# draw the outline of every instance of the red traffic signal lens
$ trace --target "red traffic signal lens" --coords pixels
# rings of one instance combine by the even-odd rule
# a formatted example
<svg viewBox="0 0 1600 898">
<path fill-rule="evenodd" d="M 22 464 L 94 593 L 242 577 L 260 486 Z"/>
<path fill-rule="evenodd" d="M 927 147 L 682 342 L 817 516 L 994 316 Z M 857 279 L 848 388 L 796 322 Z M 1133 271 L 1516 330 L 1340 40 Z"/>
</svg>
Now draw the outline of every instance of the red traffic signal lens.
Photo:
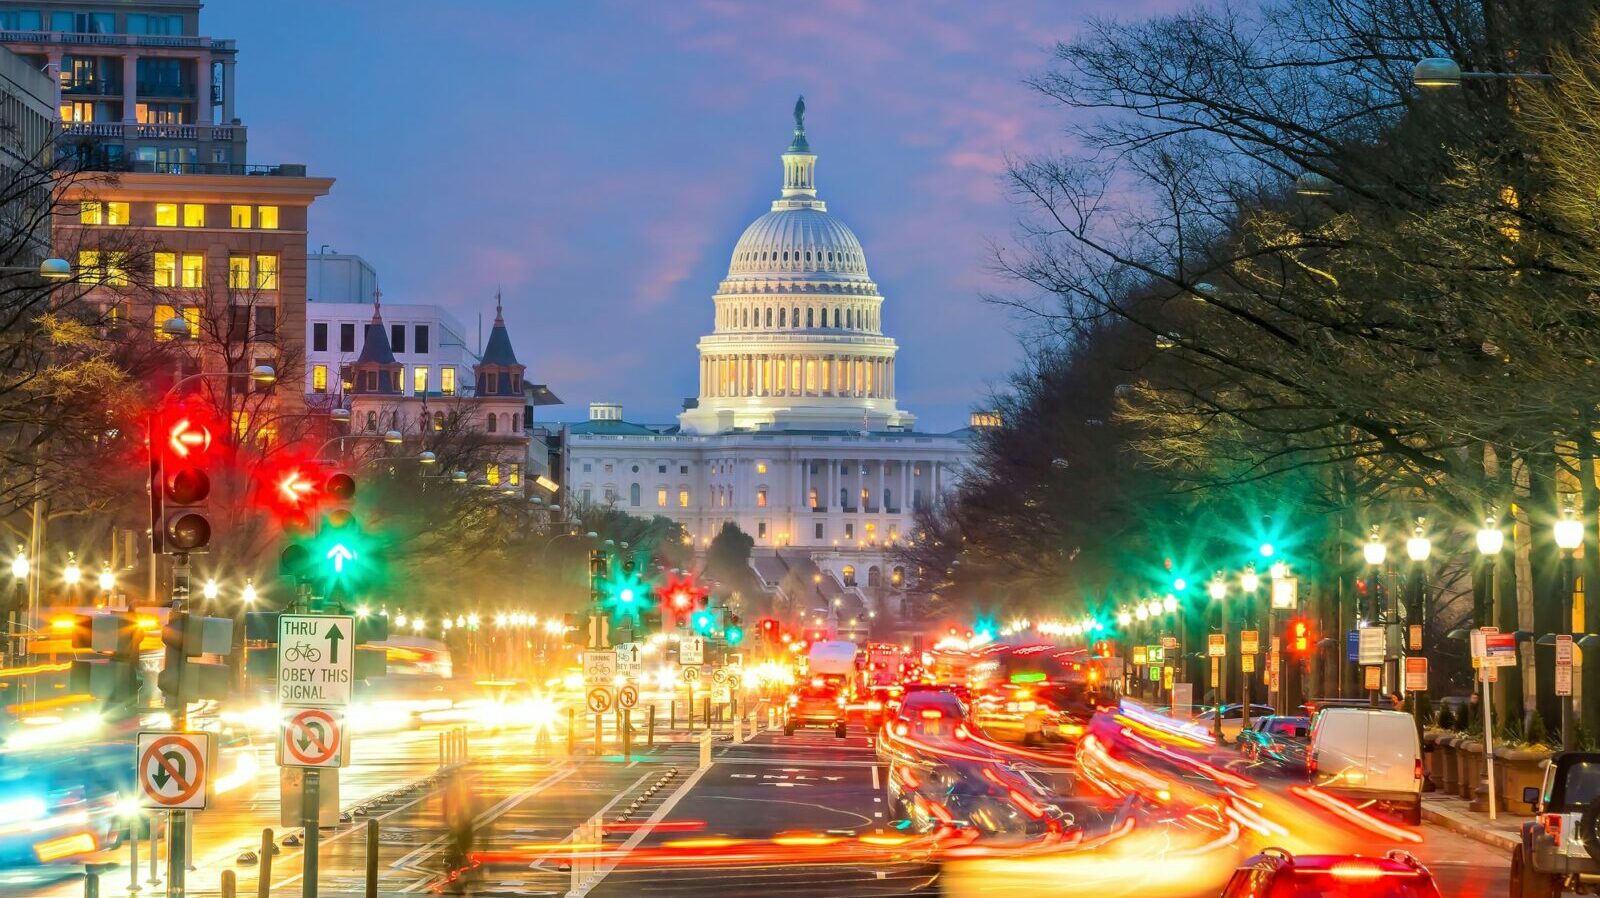
<svg viewBox="0 0 1600 898">
<path fill-rule="evenodd" d="M 172 454 L 180 458 L 188 458 L 197 454 L 202 454 L 209 449 L 212 439 L 209 429 L 202 425 L 188 418 L 183 418 L 169 426 L 167 438 L 167 447 Z"/>
<path fill-rule="evenodd" d="M 205 472 L 197 468 L 181 468 L 171 473 L 165 478 L 164 491 L 167 500 L 179 505 L 191 505 L 201 502 L 209 495 L 210 487 L 209 478 Z"/>
<path fill-rule="evenodd" d="M 687 609 L 691 602 L 691 597 L 687 592 L 680 590 L 672 593 L 671 598 L 672 606 L 677 609 Z"/>
<path fill-rule="evenodd" d="M 350 501 L 354 496 L 356 488 L 354 479 L 348 474 L 342 472 L 331 475 L 327 480 L 325 486 L 325 492 L 331 498 L 337 501 Z"/>
<path fill-rule="evenodd" d="M 196 513 L 186 513 L 176 518 L 169 524 L 167 536 L 168 542 L 175 548 L 182 550 L 192 550 L 205 547 L 209 543 L 211 536 L 211 526 L 204 516 Z"/>
<path fill-rule="evenodd" d="M 314 484 L 301 472 L 293 469 L 278 478 L 275 487 L 279 499 L 289 505 L 297 507 L 311 498 L 315 488 Z"/>
</svg>

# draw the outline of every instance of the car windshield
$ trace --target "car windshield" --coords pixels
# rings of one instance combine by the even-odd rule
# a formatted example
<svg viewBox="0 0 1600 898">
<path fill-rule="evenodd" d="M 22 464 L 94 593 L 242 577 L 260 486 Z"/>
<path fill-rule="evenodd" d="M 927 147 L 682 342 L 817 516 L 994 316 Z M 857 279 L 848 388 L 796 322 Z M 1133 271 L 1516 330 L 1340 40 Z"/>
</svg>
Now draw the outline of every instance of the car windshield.
<svg viewBox="0 0 1600 898">
<path fill-rule="evenodd" d="M 948 693 L 919 693 L 907 697 L 902 705 L 902 712 L 911 715 L 926 709 L 942 711 L 945 716 L 960 718 L 965 716 L 965 711 L 959 699 Z"/>
<path fill-rule="evenodd" d="M 1309 721 L 1302 718 L 1277 718 L 1269 720 L 1266 724 L 1266 731 L 1273 736 L 1281 736 L 1293 738 L 1306 738 L 1309 731 Z"/>
<path fill-rule="evenodd" d="M 1600 799 L 1600 762 L 1592 761 L 1576 761 L 1567 766 L 1563 786 L 1562 802 L 1568 806 L 1587 806 Z"/>
</svg>

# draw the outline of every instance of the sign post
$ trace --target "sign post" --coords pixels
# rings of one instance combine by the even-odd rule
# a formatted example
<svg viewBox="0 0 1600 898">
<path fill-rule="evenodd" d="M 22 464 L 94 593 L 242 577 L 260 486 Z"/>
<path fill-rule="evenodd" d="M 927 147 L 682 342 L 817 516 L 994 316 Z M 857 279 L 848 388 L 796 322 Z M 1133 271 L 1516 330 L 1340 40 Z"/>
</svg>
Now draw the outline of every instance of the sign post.
<svg viewBox="0 0 1600 898">
<path fill-rule="evenodd" d="M 1490 820 L 1497 820 L 1497 805 L 1494 766 L 1493 736 L 1490 683 L 1494 681 L 1498 666 L 1511 666 L 1515 664 L 1515 643 L 1513 634 L 1506 634 L 1507 639 L 1501 639 L 1498 628 L 1485 628 L 1472 631 L 1469 639 L 1472 657 L 1480 679 L 1484 720 L 1485 755 L 1487 778 L 1487 801 Z M 1507 641 L 1511 644 L 1510 664 L 1493 658 L 1490 653 L 1491 643 L 1502 648 Z"/>
<path fill-rule="evenodd" d="M 202 810 L 206 807 L 209 789 L 210 734 L 200 733 L 141 732 L 138 737 L 136 761 L 141 807 L 154 810 Z"/>
<path fill-rule="evenodd" d="M 279 616 L 278 695 L 280 706 L 286 709 L 303 709 L 289 712 L 303 725 L 284 727 L 285 739 L 297 746 L 301 739 L 291 737 L 290 730 L 306 741 L 307 757 L 320 757 L 328 747 L 326 742 L 331 739 L 338 745 L 327 758 L 339 762 L 344 758 L 342 715 L 315 717 L 304 712 L 320 708 L 343 708 L 350 703 L 354 682 L 354 651 L 355 617 L 343 615 L 284 614 Z M 303 850 L 302 898 L 315 898 L 317 893 L 320 832 L 321 766 L 340 767 L 340 763 L 324 764 L 288 764 L 284 766 L 305 766 L 301 795 Z M 280 757 L 293 757 L 292 751 Z"/>
</svg>

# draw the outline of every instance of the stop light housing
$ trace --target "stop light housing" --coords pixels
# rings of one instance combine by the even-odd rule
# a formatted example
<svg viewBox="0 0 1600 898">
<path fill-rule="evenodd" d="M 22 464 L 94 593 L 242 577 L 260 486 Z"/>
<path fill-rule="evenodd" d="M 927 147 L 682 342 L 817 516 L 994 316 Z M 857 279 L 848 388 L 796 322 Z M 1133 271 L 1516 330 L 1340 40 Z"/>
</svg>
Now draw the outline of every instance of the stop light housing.
<svg viewBox="0 0 1600 898">
<path fill-rule="evenodd" d="M 1290 644 L 1294 653 L 1304 653 L 1309 650 L 1310 638 L 1309 627 L 1307 621 L 1301 617 L 1290 621 Z"/>
<path fill-rule="evenodd" d="M 777 620 L 769 617 L 760 619 L 759 624 L 759 638 L 763 643 L 776 644 L 779 640 L 779 624 Z"/>
<path fill-rule="evenodd" d="M 299 563 L 304 565 L 303 577 L 309 579 L 331 597 L 336 591 L 346 598 L 372 586 L 381 567 L 381 558 L 377 541 L 363 530 L 355 514 L 354 502 L 357 490 L 356 480 L 348 472 L 336 471 L 327 475 L 322 483 L 320 495 L 322 508 L 317 534 L 307 543 L 304 557 L 287 549 L 280 559 L 280 569 L 292 569 Z"/>
<path fill-rule="evenodd" d="M 208 509 L 214 463 L 213 428 L 206 415 L 199 409 L 180 406 L 157 413 L 151 439 L 152 467 L 152 541 L 157 549 L 167 554 L 193 554 L 205 551 L 213 535 Z"/>
</svg>

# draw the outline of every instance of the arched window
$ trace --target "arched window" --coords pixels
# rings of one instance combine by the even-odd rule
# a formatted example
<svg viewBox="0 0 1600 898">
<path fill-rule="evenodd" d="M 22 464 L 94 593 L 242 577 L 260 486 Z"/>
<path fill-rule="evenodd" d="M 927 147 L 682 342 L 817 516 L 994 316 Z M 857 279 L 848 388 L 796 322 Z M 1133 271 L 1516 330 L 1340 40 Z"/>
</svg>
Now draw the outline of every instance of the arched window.
<svg viewBox="0 0 1600 898">
<path fill-rule="evenodd" d="M 788 251 L 784 251 L 782 255 L 782 261 L 787 262 L 789 258 L 789 254 Z"/>
<path fill-rule="evenodd" d="M 843 585 L 850 587 L 856 586 L 856 571 L 853 565 L 845 565 L 841 571 Z"/>
<path fill-rule="evenodd" d="M 805 261 L 809 263 L 811 260 L 811 251 L 805 251 Z"/>
<path fill-rule="evenodd" d="M 846 316 L 845 326 L 849 328 L 854 328 L 853 309 L 846 309 L 845 318 Z"/>
<path fill-rule="evenodd" d="M 377 429 L 377 416 L 375 411 L 368 411 L 366 417 L 366 422 L 365 429 L 368 431 L 373 431 Z"/>
<path fill-rule="evenodd" d="M 512 432 L 520 432 L 521 428 L 520 423 L 520 413 L 513 413 L 511 417 L 511 428 Z"/>
<path fill-rule="evenodd" d="M 433 417 L 433 430 L 437 432 L 444 430 L 445 418 L 443 412 L 434 412 Z"/>
<path fill-rule="evenodd" d="M 786 309 L 779 309 L 778 326 L 781 327 L 786 327 Z"/>
<path fill-rule="evenodd" d="M 798 307 L 794 307 L 791 312 L 793 325 L 797 329 L 800 325 L 800 316 Z"/>
<path fill-rule="evenodd" d="M 497 424 L 496 415 L 491 414 L 488 415 L 486 424 L 488 433 L 497 433 Z"/>
<path fill-rule="evenodd" d="M 629 495 L 630 505 L 637 508 L 641 502 L 641 486 L 637 482 L 630 485 Z"/>
<path fill-rule="evenodd" d="M 841 311 L 836 307 L 833 312 L 833 325 L 836 329 L 841 327 Z"/>
<path fill-rule="evenodd" d="M 806 326 L 808 329 L 814 327 L 814 310 L 808 307 L 806 311 Z"/>
<path fill-rule="evenodd" d="M 766 308 L 766 316 L 765 326 L 770 329 L 773 325 L 773 311 L 770 306 Z"/>
<path fill-rule="evenodd" d="M 870 566 L 868 572 L 868 586 L 874 588 L 881 586 L 881 572 L 879 567 L 875 566 Z"/>
<path fill-rule="evenodd" d="M 742 311 L 742 327 L 749 328 L 749 310 L 747 308 Z"/>
<path fill-rule="evenodd" d="M 886 510 L 893 507 L 892 494 L 892 489 L 886 487 L 883 491 L 883 505 Z"/>
<path fill-rule="evenodd" d="M 840 487 L 840 501 L 839 503 L 840 507 L 848 509 L 849 504 L 848 497 L 848 487 Z"/>
</svg>

